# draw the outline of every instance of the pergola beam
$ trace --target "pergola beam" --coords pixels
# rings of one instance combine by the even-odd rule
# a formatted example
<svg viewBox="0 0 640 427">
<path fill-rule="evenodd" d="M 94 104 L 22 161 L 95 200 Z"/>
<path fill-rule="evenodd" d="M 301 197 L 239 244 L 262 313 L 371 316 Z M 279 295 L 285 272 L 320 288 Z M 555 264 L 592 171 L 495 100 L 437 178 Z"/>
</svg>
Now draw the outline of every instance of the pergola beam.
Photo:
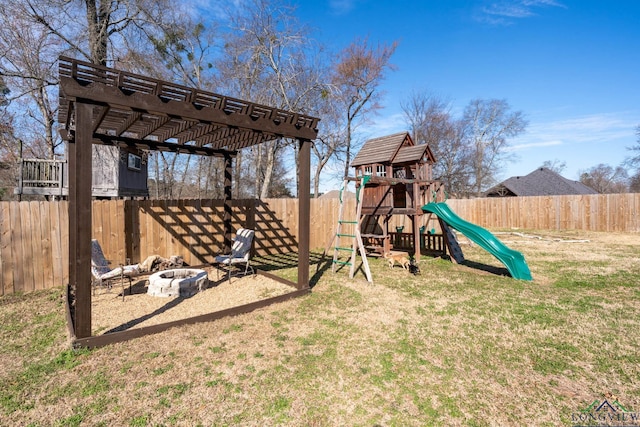
<svg viewBox="0 0 640 427">
<path fill-rule="evenodd" d="M 151 140 L 122 137 L 109 136 L 101 134 L 93 133 L 93 143 L 101 145 L 113 145 L 123 147 L 133 147 L 143 149 L 165 151 L 184 154 L 192 154 L 216 157 L 223 157 L 230 156 L 235 157 L 238 151 L 232 151 L 221 149 L 215 149 L 205 146 L 199 147 L 195 145 L 190 145 L 167 142 L 160 142 Z"/>
<path fill-rule="evenodd" d="M 288 123 L 279 117 L 275 118 L 257 117 L 244 114 L 228 113 L 221 109 L 212 107 L 198 107 L 192 103 L 181 102 L 172 100 L 166 101 L 157 96 L 151 94 L 137 93 L 126 94 L 116 87 L 95 83 L 84 85 L 69 77 L 61 77 L 60 82 L 61 89 L 67 99 L 102 104 L 107 104 L 111 106 L 144 110 L 161 115 L 167 114 L 184 118 L 222 125 L 249 129 L 261 132 L 271 133 L 281 136 L 311 140 L 317 136 L 317 130 L 300 126 L 296 123 Z"/>
</svg>

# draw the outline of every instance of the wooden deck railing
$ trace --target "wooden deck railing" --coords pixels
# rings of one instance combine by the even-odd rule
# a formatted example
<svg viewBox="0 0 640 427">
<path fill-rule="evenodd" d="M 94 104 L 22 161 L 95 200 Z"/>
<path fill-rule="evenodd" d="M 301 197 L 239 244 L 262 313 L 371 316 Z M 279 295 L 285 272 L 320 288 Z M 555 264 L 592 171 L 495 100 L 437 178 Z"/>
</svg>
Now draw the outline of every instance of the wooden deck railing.
<svg viewBox="0 0 640 427">
<path fill-rule="evenodd" d="M 34 159 L 22 159 L 19 164 L 19 181 L 16 190 L 16 194 L 62 195 L 67 193 L 66 184 L 66 161 L 60 160 Z"/>
<path fill-rule="evenodd" d="M 445 251 L 444 238 L 442 234 L 432 234 L 429 232 L 420 234 L 421 248 L 421 252 L 429 254 L 434 253 L 440 253 Z M 389 234 L 391 243 L 394 249 L 407 250 L 413 251 L 413 235 L 410 233 L 402 233 L 390 232 Z"/>
</svg>

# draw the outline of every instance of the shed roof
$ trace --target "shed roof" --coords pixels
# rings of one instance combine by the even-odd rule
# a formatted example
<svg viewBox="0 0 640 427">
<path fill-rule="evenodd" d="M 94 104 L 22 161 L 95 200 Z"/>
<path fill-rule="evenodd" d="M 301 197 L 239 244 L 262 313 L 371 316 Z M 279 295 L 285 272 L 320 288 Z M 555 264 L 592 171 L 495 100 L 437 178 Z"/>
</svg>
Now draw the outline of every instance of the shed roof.
<svg viewBox="0 0 640 427">
<path fill-rule="evenodd" d="M 570 195 L 597 194 L 596 191 L 580 182 L 567 179 L 547 168 L 539 168 L 524 176 L 515 176 L 508 179 L 486 191 L 484 194 L 490 197 L 501 195 L 500 189 L 505 189 L 513 195 L 518 196 Z"/>
<path fill-rule="evenodd" d="M 414 145 L 408 132 L 402 132 L 386 136 L 370 139 L 366 141 L 351 163 L 351 167 L 377 163 L 390 163 L 394 158 L 400 148 L 407 139 L 410 141 L 410 145 Z"/>
<path fill-rule="evenodd" d="M 59 122 L 63 127 L 61 133 L 66 140 L 72 138 L 75 128 L 73 109 L 76 100 L 89 100 L 93 104 L 92 127 L 94 143 L 125 145 L 169 151 L 208 155 L 220 155 L 281 137 L 306 140 L 316 139 L 319 119 L 303 114 L 283 110 L 147 77 L 61 56 L 59 60 L 60 82 L 60 95 Z"/>
</svg>

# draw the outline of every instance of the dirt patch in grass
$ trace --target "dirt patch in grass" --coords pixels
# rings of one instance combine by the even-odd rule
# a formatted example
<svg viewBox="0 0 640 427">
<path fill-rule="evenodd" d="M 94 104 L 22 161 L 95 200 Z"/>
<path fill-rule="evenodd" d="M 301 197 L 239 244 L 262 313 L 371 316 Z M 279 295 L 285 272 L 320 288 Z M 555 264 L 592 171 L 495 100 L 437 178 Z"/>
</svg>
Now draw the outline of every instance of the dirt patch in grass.
<svg viewBox="0 0 640 427">
<path fill-rule="evenodd" d="M 139 328 L 184 319 L 233 307 L 288 293 L 295 289 L 291 287 L 261 275 L 251 275 L 235 277 L 230 281 L 222 274 L 219 278 L 216 271 L 209 271 L 210 284 L 203 290 L 190 297 L 162 297 L 147 295 L 146 290 L 146 281 L 140 281 L 133 286 L 133 292 L 131 296 L 126 289 L 124 301 L 121 292 L 116 288 L 108 289 L 99 289 L 92 298 L 92 322 L 95 335 L 126 329 Z"/>
</svg>

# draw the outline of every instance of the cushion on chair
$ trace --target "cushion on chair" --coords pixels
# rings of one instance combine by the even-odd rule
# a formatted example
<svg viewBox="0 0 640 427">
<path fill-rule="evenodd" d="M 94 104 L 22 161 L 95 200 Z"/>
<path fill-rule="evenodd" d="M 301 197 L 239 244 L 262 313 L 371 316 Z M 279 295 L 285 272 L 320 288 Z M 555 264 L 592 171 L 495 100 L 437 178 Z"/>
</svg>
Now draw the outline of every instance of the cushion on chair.
<svg viewBox="0 0 640 427">
<path fill-rule="evenodd" d="M 231 262 L 231 257 L 227 255 L 218 255 L 217 257 L 216 255 L 215 261 L 216 263 L 225 264 L 230 264 Z"/>
<path fill-rule="evenodd" d="M 231 258 L 237 258 L 248 259 L 248 256 L 251 249 L 252 242 L 254 235 L 254 231 L 249 229 L 241 228 L 237 230 L 232 249 Z"/>
<path fill-rule="evenodd" d="M 121 275 L 121 271 L 124 276 L 128 276 L 134 274 L 140 273 L 140 269 L 138 264 L 133 265 L 129 265 L 118 267 L 103 274 L 98 277 L 102 280 L 116 278 Z"/>
<path fill-rule="evenodd" d="M 139 264 L 128 265 L 111 269 L 109 263 L 106 259 L 99 243 L 96 239 L 92 239 L 91 244 L 91 270 L 92 274 L 96 279 L 105 280 L 115 278 L 122 274 L 127 275 L 135 274 L 140 272 Z"/>
</svg>

